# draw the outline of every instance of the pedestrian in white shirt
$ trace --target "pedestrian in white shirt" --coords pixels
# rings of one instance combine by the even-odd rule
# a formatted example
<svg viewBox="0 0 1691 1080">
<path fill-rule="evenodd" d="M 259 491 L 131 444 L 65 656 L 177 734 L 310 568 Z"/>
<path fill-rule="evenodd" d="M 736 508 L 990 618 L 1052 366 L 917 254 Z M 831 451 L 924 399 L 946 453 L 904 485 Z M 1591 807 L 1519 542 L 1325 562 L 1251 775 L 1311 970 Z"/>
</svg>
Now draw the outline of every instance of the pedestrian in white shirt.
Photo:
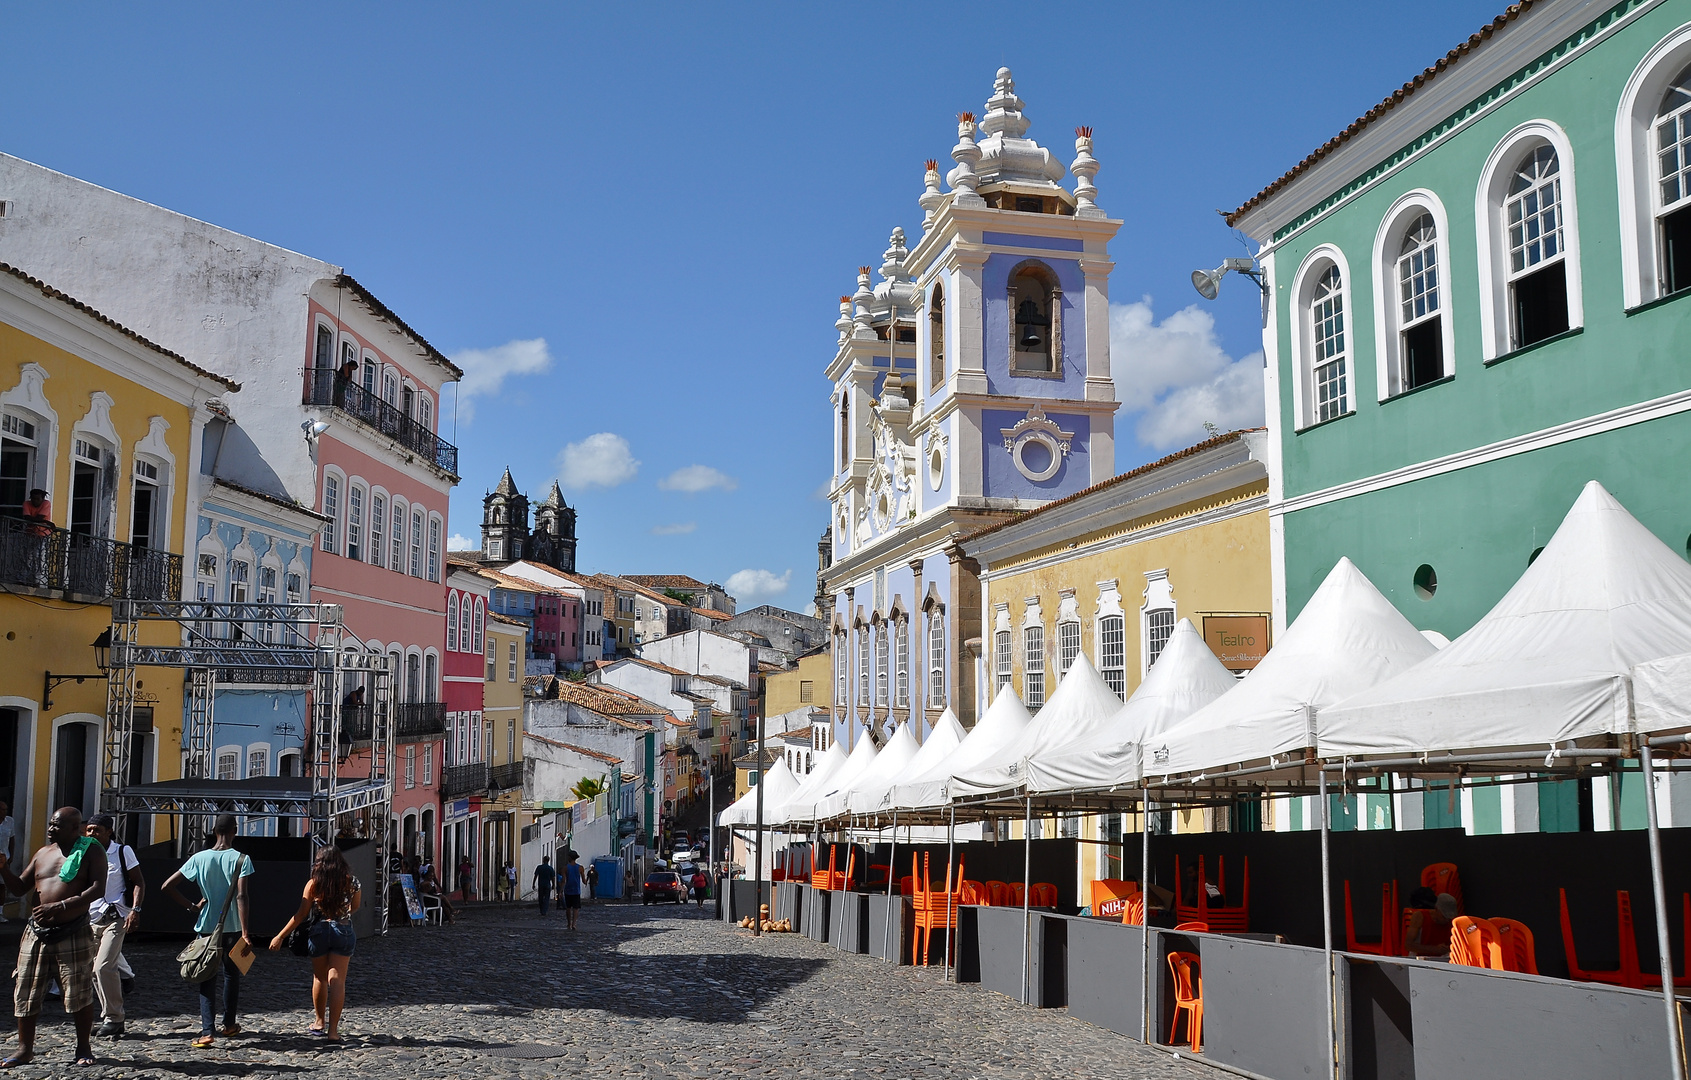
<svg viewBox="0 0 1691 1080">
<path fill-rule="evenodd" d="M 125 1016 L 122 983 L 122 949 L 127 934 L 139 921 L 145 884 L 134 850 L 114 839 L 115 821 L 111 814 L 99 813 L 90 818 L 86 832 L 106 849 L 107 869 L 104 896 L 89 905 L 89 917 L 95 935 L 96 953 L 94 968 L 95 991 L 101 1005 L 102 1023 L 97 1033 L 100 1037 L 119 1038 L 123 1037 Z"/>
</svg>

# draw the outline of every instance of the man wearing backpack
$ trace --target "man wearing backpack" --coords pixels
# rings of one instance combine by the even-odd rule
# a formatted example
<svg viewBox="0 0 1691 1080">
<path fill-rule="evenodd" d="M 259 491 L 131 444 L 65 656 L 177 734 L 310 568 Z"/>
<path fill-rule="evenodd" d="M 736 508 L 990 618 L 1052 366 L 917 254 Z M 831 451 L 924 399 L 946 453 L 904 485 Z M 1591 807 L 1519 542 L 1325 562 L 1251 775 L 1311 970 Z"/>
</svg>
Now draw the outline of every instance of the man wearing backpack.
<svg viewBox="0 0 1691 1080">
<path fill-rule="evenodd" d="M 106 882 L 103 897 L 90 903 L 89 918 L 94 930 L 96 953 L 94 968 L 95 991 L 101 1005 L 102 1023 L 97 1033 L 101 1037 L 120 1038 L 124 1035 L 125 1013 L 120 966 L 125 937 L 138 924 L 145 887 L 145 882 L 133 849 L 114 839 L 115 820 L 111 814 L 99 813 L 90 819 L 86 832 L 105 849 L 107 860 Z"/>
</svg>

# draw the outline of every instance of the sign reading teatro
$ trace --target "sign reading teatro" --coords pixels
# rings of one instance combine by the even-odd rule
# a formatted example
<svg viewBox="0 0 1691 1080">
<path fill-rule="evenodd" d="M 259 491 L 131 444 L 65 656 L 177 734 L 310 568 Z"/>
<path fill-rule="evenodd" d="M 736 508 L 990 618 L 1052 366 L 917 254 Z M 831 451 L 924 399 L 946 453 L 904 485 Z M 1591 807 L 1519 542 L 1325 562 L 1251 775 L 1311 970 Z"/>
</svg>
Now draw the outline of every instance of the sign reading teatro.
<svg viewBox="0 0 1691 1080">
<path fill-rule="evenodd" d="M 1253 669 L 1262 660 L 1269 648 L 1269 615 L 1247 615 L 1203 616 L 1203 638 L 1225 667 L 1235 672 Z"/>
</svg>

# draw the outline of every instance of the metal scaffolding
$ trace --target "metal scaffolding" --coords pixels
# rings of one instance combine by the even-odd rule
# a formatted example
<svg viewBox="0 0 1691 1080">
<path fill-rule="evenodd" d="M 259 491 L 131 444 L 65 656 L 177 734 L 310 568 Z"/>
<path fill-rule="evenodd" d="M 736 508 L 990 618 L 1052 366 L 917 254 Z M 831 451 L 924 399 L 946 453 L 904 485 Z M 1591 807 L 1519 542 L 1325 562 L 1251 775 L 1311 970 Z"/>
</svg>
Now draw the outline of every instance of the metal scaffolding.
<svg viewBox="0 0 1691 1080">
<path fill-rule="evenodd" d="M 386 930 L 394 728 L 391 719 L 394 674 L 387 654 L 370 650 L 345 628 L 340 604 L 262 604 L 114 599 L 107 670 L 108 702 L 102 757 L 102 808 L 115 814 L 150 814 L 183 818 L 180 836 L 190 843 L 204 838 L 209 821 L 215 814 L 296 819 L 306 824 L 313 851 L 336 841 L 341 822 L 363 812 L 376 858 L 380 925 Z M 215 775 L 214 706 L 218 681 L 298 683 L 308 679 L 312 696 L 304 757 L 305 776 L 218 780 Z M 131 782 L 136 674 L 141 666 L 184 669 L 186 705 L 182 739 L 183 767 L 181 780 L 149 783 Z M 180 645 L 143 644 L 143 625 L 174 624 Z M 357 743 L 368 744 L 368 762 L 348 764 Z M 359 687 L 365 691 L 364 706 L 342 704 Z"/>
</svg>

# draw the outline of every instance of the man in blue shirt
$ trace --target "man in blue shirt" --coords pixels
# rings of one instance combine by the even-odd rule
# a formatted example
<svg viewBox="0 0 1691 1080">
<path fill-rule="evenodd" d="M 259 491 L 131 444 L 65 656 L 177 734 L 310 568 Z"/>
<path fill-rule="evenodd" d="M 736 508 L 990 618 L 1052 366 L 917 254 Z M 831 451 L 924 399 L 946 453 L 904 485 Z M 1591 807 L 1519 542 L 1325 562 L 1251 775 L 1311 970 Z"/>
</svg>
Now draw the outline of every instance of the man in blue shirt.
<svg viewBox="0 0 1691 1080">
<path fill-rule="evenodd" d="M 162 885 L 162 891 L 182 906 L 197 913 L 195 932 L 204 936 L 216 930 L 219 914 L 227 910 L 221 927 L 226 938 L 237 935 L 251 949 L 248 890 L 246 879 L 254 873 L 252 860 L 232 847 L 239 828 L 235 816 L 227 814 L 218 816 L 214 825 L 215 845 L 194 854 Z M 222 1033 L 227 1038 L 243 1033 L 236 1019 L 241 973 L 226 953 L 223 958 L 224 1002 Z M 202 1049 L 213 1047 L 216 973 L 198 986 L 202 1031 L 192 1046 Z M 175 888 L 179 881 L 192 882 L 202 894 L 198 903 L 189 903 Z M 237 889 L 234 903 L 225 904 L 232 886 Z"/>
<path fill-rule="evenodd" d="M 538 894 L 540 914 L 544 917 L 548 912 L 551 895 L 557 875 L 556 871 L 551 864 L 551 855 L 543 856 L 541 865 L 536 868 L 533 878 Z"/>
<path fill-rule="evenodd" d="M 578 929 L 577 923 L 582 900 L 582 892 L 584 877 L 583 870 L 579 863 L 579 855 L 575 850 L 566 848 L 564 854 L 566 862 L 562 870 L 564 907 L 566 911 L 568 929 L 572 931 Z"/>
</svg>

